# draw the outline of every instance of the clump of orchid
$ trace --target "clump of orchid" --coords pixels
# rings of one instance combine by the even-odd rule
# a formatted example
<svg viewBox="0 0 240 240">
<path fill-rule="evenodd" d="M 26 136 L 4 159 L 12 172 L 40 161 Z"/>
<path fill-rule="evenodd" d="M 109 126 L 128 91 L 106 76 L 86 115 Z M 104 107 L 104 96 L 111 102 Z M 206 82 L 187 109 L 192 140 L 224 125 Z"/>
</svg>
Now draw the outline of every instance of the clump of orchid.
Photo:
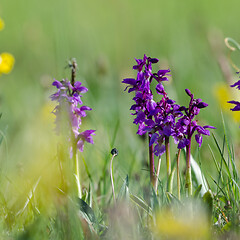
<svg viewBox="0 0 240 240">
<path fill-rule="evenodd" d="M 198 123 L 195 119 L 195 116 L 197 116 L 202 108 L 204 108 L 208 106 L 209 105 L 201 100 L 203 99 L 195 99 L 194 96 L 189 89 L 185 89 L 185 91 L 190 98 L 189 106 L 188 107 L 182 106 L 180 109 L 184 114 L 177 122 L 175 126 L 175 132 L 172 137 L 174 137 L 176 142 L 178 142 L 178 146 L 177 146 L 179 150 L 185 148 L 186 146 L 186 187 L 188 190 L 188 195 L 192 195 L 192 191 L 191 168 L 191 143 L 192 137 L 195 133 L 195 139 L 199 146 L 200 148 L 202 144 L 202 135 L 210 135 L 210 131 L 207 129 L 215 129 L 215 127 L 207 125 L 203 126 L 198 125 Z"/>
<path fill-rule="evenodd" d="M 129 93 L 134 91 L 135 95 L 133 99 L 135 103 L 129 109 L 135 111 L 131 114 L 135 116 L 133 123 L 138 125 L 138 129 L 137 134 L 141 135 L 148 134 L 149 140 L 150 180 L 156 192 L 157 191 L 157 187 L 161 157 L 166 152 L 166 162 L 168 182 L 171 174 L 170 145 L 169 141 L 172 136 L 179 150 L 177 156 L 178 178 L 178 197 L 180 198 L 179 164 L 180 150 L 186 147 L 186 160 L 187 166 L 186 183 L 186 187 L 188 190 L 188 196 L 192 195 L 191 167 L 190 163 L 191 149 L 191 140 L 195 132 L 195 138 L 200 147 L 202 143 L 202 135 L 210 135 L 208 128 L 215 128 L 209 125 L 201 127 L 194 119 L 201 109 L 209 106 L 200 99 L 195 99 L 192 93 L 187 89 L 185 90 L 190 99 L 189 106 L 186 107 L 176 104 L 174 100 L 170 99 L 163 86 L 163 82 L 168 80 L 170 69 L 160 70 L 156 73 L 152 71 L 152 65 L 158 62 L 159 60 L 155 58 L 151 58 L 144 55 L 143 59 L 136 59 L 137 65 L 133 65 L 133 69 L 137 70 L 137 78 L 125 78 L 122 82 L 129 85 L 125 88 Z M 155 89 L 160 98 L 159 101 L 154 100 L 152 91 L 150 87 L 153 80 L 158 81 Z M 155 172 L 154 155 L 159 157 L 157 170 Z M 171 192 L 170 186 L 167 190 Z"/>
<path fill-rule="evenodd" d="M 69 150 L 70 156 L 73 159 L 75 168 L 75 176 L 77 184 L 78 191 L 78 195 L 81 199 L 81 192 L 79 171 L 78 156 L 78 151 L 83 152 L 85 142 L 93 144 L 93 135 L 95 135 L 95 130 L 89 130 L 81 131 L 80 127 L 82 122 L 82 118 L 87 116 L 86 111 L 92 110 L 90 107 L 83 105 L 82 99 L 82 94 L 87 93 L 88 89 L 82 85 L 82 83 L 78 81 L 75 81 L 76 75 L 76 69 L 77 65 L 74 59 L 70 65 L 72 69 L 72 74 L 71 83 L 68 79 L 64 79 L 61 81 L 56 80 L 51 84 L 57 88 L 57 92 L 51 95 L 51 100 L 59 102 L 53 111 L 53 112 L 56 117 L 56 129 L 58 133 L 63 131 L 69 140 L 69 144 L 70 148 Z"/>
</svg>

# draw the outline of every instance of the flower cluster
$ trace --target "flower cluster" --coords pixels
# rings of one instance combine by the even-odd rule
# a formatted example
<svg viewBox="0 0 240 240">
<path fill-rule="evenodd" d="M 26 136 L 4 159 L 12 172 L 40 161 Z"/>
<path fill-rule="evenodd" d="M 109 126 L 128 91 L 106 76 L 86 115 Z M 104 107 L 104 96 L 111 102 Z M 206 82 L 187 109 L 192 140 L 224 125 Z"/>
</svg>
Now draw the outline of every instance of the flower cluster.
<svg viewBox="0 0 240 240">
<path fill-rule="evenodd" d="M 198 146 L 201 147 L 202 141 L 202 135 L 210 135 L 208 128 L 213 129 L 215 129 L 215 127 L 207 125 L 202 127 L 203 126 L 198 125 L 197 121 L 194 120 L 195 116 L 199 114 L 200 110 L 200 109 L 204 108 L 208 106 L 209 105 L 201 100 L 203 99 L 194 99 L 194 96 L 189 89 L 185 89 L 185 91 L 190 98 L 189 106 L 187 107 L 182 106 L 179 110 L 180 110 L 185 113 L 184 114 L 176 123 L 175 127 L 175 131 L 173 135 L 174 138 L 177 143 L 178 141 L 178 148 L 181 149 L 185 147 L 190 144 L 192 136 L 196 131 L 195 138 L 196 142 L 200 145 Z"/>
<path fill-rule="evenodd" d="M 143 59 L 136 59 L 137 65 L 134 65 L 132 68 L 138 71 L 136 79 L 130 78 L 125 78 L 122 82 L 129 85 L 125 88 L 130 92 L 135 91 L 135 95 L 133 99 L 136 102 L 129 108 L 135 112 L 132 114 L 136 116 L 133 122 L 138 125 L 138 129 L 137 134 L 142 135 L 148 132 L 150 137 L 150 146 L 155 144 L 154 151 L 155 155 L 161 155 L 165 152 L 164 139 L 165 136 L 170 136 L 172 131 L 172 124 L 174 121 L 173 112 L 179 108 L 175 105 L 173 100 L 169 99 L 166 93 L 162 84 L 163 80 L 167 82 L 170 70 L 160 70 L 156 73 L 152 73 L 152 65 L 158 62 L 159 60 L 155 58 L 151 58 L 144 55 Z M 154 78 L 157 82 L 155 89 L 158 94 L 162 95 L 162 98 L 160 102 L 155 102 L 153 99 L 153 94 L 150 88 L 150 84 Z"/>
<path fill-rule="evenodd" d="M 57 101 L 58 103 L 53 112 L 56 116 L 57 131 L 61 127 L 62 121 L 65 113 L 67 113 L 67 120 L 68 128 L 71 132 L 70 137 L 74 145 L 76 143 L 77 148 L 82 152 L 83 151 L 84 143 L 87 142 L 93 144 L 93 140 L 92 135 L 95 135 L 95 130 L 87 130 L 80 133 L 81 118 L 86 116 L 86 111 L 92 110 L 90 107 L 82 105 L 83 104 L 81 98 L 83 93 L 87 92 L 88 90 L 86 87 L 82 86 L 82 82 L 76 81 L 73 86 L 67 79 L 60 81 L 55 80 L 52 85 L 57 88 L 57 92 L 50 96 L 52 101 Z"/>
<path fill-rule="evenodd" d="M 135 116 L 133 123 L 138 125 L 138 129 L 137 134 L 142 135 L 147 133 L 149 137 L 149 156 L 150 180 L 156 192 L 159 170 L 155 171 L 154 158 L 154 154 L 159 157 L 166 152 L 166 166 L 168 179 L 170 178 L 171 174 L 170 144 L 169 139 L 173 137 L 178 149 L 177 161 L 178 181 L 178 195 L 180 200 L 179 160 L 181 149 L 186 148 L 186 185 L 188 197 L 192 195 L 191 164 L 190 165 L 191 155 L 191 140 L 193 135 L 195 134 L 195 140 L 201 147 L 202 141 L 202 135 L 210 135 L 209 129 L 215 128 L 207 125 L 202 127 L 194 119 L 199 113 L 201 109 L 207 107 L 208 105 L 200 99 L 195 99 L 194 96 L 189 89 L 185 89 L 186 93 L 190 97 L 190 101 L 187 107 L 176 104 L 174 100 L 170 99 L 164 88 L 162 82 L 168 81 L 170 69 L 163 70 L 153 73 L 152 64 L 158 63 L 158 59 L 148 57 L 144 55 L 143 59 L 136 59 L 137 64 L 132 67 L 138 71 L 136 79 L 132 78 L 125 78 L 122 82 L 129 85 L 125 88 L 129 93 L 135 91 L 135 96 L 133 97 L 134 103 L 129 110 L 135 111 L 131 114 Z M 154 79 L 157 81 L 155 90 L 160 97 L 160 101 L 155 101 L 150 86 Z M 172 189 L 168 184 L 168 190 L 171 194 Z"/>
<path fill-rule="evenodd" d="M 136 116 L 133 122 L 138 125 L 138 129 L 137 134 L 141 135 L 148 133 L 150 137 L 150 146 L 154 144 L 154 152 L 156 156 L 162 155 L 166 150 L 164 142 L 171 136 L 172 136 L 177 144 L 179 149 L 186 147 L 190 143 L 192 135 L 196 132 L 195 138 L 200 147 L 201 146 L 202 140 L 202 135 L 210 135 L 208 128 L 215 128 L 210 126 L 199 126 L 196 121 L 193 120 L 195 116 L 199 113 L 200 109 L 209 106 L 200 99 L 195 99 L 192 93 L 187 88 L 185 91 L 191 99 L 188 107 L 180 107 L 174 100 L 170 99 L 164 88 L 162 81 L 168 81 L 170 69 L 160 70 L 156 73 L 152 73 L 152 64 L 158 62 L 158 59 L 148 57 L 144 55 L 143 59 L 136 59 L 137 64 L 132 67 L 138 71 L 136 79 L 130 78 L 125 78 L 122 82 L 129 85 L 125 88 L 130 92 L 135 91 L 135 95 L 133 99 L 135 103 L 129 108 L 135 112 L 131 114 Z M 161 96 L 161 100 L 158 102 L 154 101 L 152 92 L 149 86 L 154 78 L 158 82 L 155 88 L 156 92 Z"/>
<path fill-rule="evenodd" d="M 232 100 L 233 101 L 228 101 L 228 103 L 235 104 L 235 106 L 230 110 L 235 111 L 240 111 L 240 102 Z M 239 91 L 240 89 L 240 80 L 238 80 L 238 81 L 231 85 L 230 86 L 232 87 L 236 87 Z M 239 74 L 239 72 L 236 73 Z"/>
</svg>

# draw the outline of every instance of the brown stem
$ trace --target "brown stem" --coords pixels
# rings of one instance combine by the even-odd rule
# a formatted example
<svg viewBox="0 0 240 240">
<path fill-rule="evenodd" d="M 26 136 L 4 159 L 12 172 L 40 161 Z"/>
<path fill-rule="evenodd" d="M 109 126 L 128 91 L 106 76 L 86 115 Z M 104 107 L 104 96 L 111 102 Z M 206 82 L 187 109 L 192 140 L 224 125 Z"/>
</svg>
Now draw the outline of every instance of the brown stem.
<svg viewBox="0 0 240 240">
<path fill-rule="evenodd" d="M 74 60 L 73 58 L 71 67 L 72 71 L 71 80 L 71 85 L 74 86 L 76 75 L 77 64 L 75 58 Z"/>
<path fill-rule="evenodd" d="M 154 161 L 154 156 L 153 145 L 152 145 L 150 146 L 149 147 L 149 155 L 150 171 L 150 180 L 153 186 L 155 185 L 155 176 Z M 151 137 L 149 135 L 149 144 L 150 142 Z"/>
</svg>

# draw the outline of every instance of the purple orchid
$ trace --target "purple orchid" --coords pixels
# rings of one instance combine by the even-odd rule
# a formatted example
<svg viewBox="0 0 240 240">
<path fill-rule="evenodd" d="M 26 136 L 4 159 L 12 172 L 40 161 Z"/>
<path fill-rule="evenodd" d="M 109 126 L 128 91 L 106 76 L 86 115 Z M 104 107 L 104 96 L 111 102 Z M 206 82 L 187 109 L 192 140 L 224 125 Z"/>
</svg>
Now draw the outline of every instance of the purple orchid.
<svg viewBox="0 0 240 240">
<path fill-rule="evenodd" d="M 78 81 L 74 82 L 74 86 L 66 79 L 60 81 L 56 80 L 51 84 L 57 88 L 57 92 L 51 95 L 50 97 L 52 101 L 57 101 L 58 103 L 53 112 L 56 116 L 57 131 L 60 128 L 59 124 L 61 123 L 62 119 L 63 112 L 67 113 L 68 119 L 68 125 L 70 133 L 69 138 L 72 139 L 72 144 L 77 144 L 77 147 L 82 153 L 85 142 L 93 143 L 92 135 L 95 135 L 95 130 L 87 130 L 83 132 L 80 132 L 80 126 L 82 121 L 81 118 L 87 116 L 86 111 L 93 110 L 87 106 L 82 106 L 81 94 L 87 92 L 88 90 L 86 87 L 82 86 L 82 83 Z"/>
<path fill-rule="evenodd" d="M 136 102 L 129 108 L 135 112 L 131 114 L 136 116 L 133 123 L 138 125 L 138 129 L 137 134 L 142 135 L 148 132 L 151 139 L 150 142 L 150 146 L 155 144 L 154 151 L 155 155 L 160 156 L 165 152 L 165 148 L 163 144 L 164 140 L 164 136 L 170 137 L 172 130 L 172 126 L 176 119 L 171 117 L 173 110 L 174 101 L 168 98 L 168 97 L 161 82 L 169 80 L 168 79 L 169 74 L 170 70 L 160 70 L 156 73 L 152 73 L 152 64 L 157 63 L 159 59 L 147 57 L 148 56 L 144 55 L 143 59 L 135 59 L 138 65 L 134 65 L 133 68 L 138 71 L 136 79 L 130 78 L 126 78 L 121 82 L 129 85 L 125 88 L 129 93 L 135 91 L 135 97 L 132 99 Z M 156 86 L 156 92 L 162 96 L 162 100 L 157 103 L 153 100 L 153 95 L 151 90 L 150 85 L 154 78 L 158 83 Z M 152 140 L 152 136 L 159 136 L 156 139 Z"/>
<path fill-rule="evenodd" d="M 85 131 L 80 133 L 77 137 L 77 145 L 78 149 L 82 152 L 83 151 L 84 143 L 87 142 L 92 144 L 94 143 L 93 140 L 92 135 L 95 135 L 95 130 L 87 130 Z"/>
<path fill-rule="evenodd" d="M 210 135 L 209 129 L 208 131 L 207 128 L 214 129 L 216 128 L 208 125 L 202 127 L 202 126 L 198 125 L 196 121 L 192 120 L 199 114 L 200 110 L 200 109 L 204 108 L 208 106 L 209 105 L 201 100 L 203 99 L 194 99 L 194 96 L 189 89 L 185 89 L 185 91 L 190 98 L 191 98 L 189 104 L 188 108 L 184 107 L 180 107 L 180 111 L 181 110 L 186 114 L 181 118 L 180 118 L 175 126 L 175 132 L 173 136 L 176 142 L 178 142 L 178 148 L 180 149 L 185 147 L 190 144 L 192 136 L 193 136 L 196 131 L 195 139 L 199 146 L 200 147 L 202 143 L 202 135 Z"/>
<path fill-rule="evenodd" d="M 191 141 L 192 137 L 196 132 L 195 136 L 195 139 L 199 146 L 200 147 L 202 143 L 202 135 L 210 135 L 210 133 L 208 129 L 215 129 L 215 127 L 207 125 L 202 127 L 196 123 L 198 122 L 194 120 L 195 116 L 197 116 L 202 108 L 204 108 L 208 106 L 209 105 L 201 100 L 203 99 L 195 99 L 194 96 L 189 89 L 185 89 L 186 94 L 190 97 L 190 100 L 188 108 L 183 106 L 178 109 L 185 113 L 184 114 L 178 121 L 175 126 L 175 132 L 173 135 L 175 142 L 178 142 L 178 148 L 181 149 L 186 147 L 186 167 L 187 165 L 186 174 L 186 187 L 188 190 L 188 196 L 192 196 L 192 190 L 191 167 Z"/>
</svg>

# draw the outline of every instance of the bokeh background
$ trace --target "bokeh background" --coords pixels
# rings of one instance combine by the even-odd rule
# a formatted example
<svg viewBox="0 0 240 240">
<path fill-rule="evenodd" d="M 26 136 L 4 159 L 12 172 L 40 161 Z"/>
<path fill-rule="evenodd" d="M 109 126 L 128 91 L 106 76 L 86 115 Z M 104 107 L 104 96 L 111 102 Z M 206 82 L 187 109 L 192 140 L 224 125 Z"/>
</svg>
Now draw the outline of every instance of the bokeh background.
<svg viewBox="0 0 240 240">
<path fill-rule="evenodd" d="M 66 67 L 70 58 L 76 58 L 78 65 L 78 80 L 90 89 L 83 97 L 84 104 L 94 108 L 83 122 L 82 129 L 96 129 L 95 145 L 86 145 L 83 154 L 93 178 L 99 179 L 110 157 L 109 153 L 112 147 L 118 147 L 119 155 L 114 164 L 120 180 L 128 174 L 132 177 L 136 172 L 148 176 L 148 172 L 143 170 L 144 162 L 147 162 L 146 142 L 136 135 L 137 127 L 132 124 L 133 119 L 128 108 L 132 105 L 132 95 L 124 91 L 125 86 L 121 83 L 123 78 L 134 77 L 136 73 L 131 69 L 135 58 L 142 58 L 144 54 L 161 59 L 157 67 L 171 68 L 171 80 L 166 85 L 169 95 L 181 104 L 187 104 L 189 100 L 183 89 L 188 88 L 198 97 L 209 103 L 209 107 L 203 110 L 198 118 L 200 123 L 216 126 L 215 134 L 222 142 L 223 132 L 221 112 L 222 110 L 230 139 L 236 150 L 239 143 L 238 116 L 233 117 L 228 110 L 230 106 L 225 104 L 225 100 L 237 99 L 237 89 L 230 96 L 228 86 L 238 78 L 234 69 L 228 65 L 227 48 L 224 44 L 224 37 L 231 37 L 239 41 L 239 12 L 240 2 L 236 0 L 222 1 L 212 0 L 190 1 L 170 0 L 166 1 L 160 0 L 141 1 L 137 0 L 90 0 L 86 1 L 76 0 L 27 0 L 23 1 L 13 0 L 0 0 L 0 16 L 5 20 L 5 29 L 0 32 L 0 52 L 11 52 L 15 58 L 15 66 L 10 74 L 0 76 L 0 111 L 2 115 L 0 122 L 0 128 L 5 137 L 1 149 L 1 168 L 4 172 L 19 171 L 19 176 L 31 172 L 34 176 L 47 157 L 56 155 L 55 137 L 52 111 L 56 103 L 50 103 L 49 97 L 55 90 L 51 85 L 54 77 L 59 80 L 70 77 L 70 69 Z M 212 137 L 205 137 L 202 149 L 200 151 L 201 160 L 208 169 L 211 158 L 208 144 L 215 149 Z M 224 68 L 230 69 L 230 76 L 227 80 L 219 64 L 220 57 L 226 57 L 223 63 Z M 239 60 L 237 52 L 233 57 L 236 62 Z M 81 175 L 86 176 L 84 166 Z M 194 144 L 194 152 L 199 152 Z M 29 171 L 29 164 L 34 170 Z M 172 155 L 177 151 L 173 148 Z"/>
</svg>

